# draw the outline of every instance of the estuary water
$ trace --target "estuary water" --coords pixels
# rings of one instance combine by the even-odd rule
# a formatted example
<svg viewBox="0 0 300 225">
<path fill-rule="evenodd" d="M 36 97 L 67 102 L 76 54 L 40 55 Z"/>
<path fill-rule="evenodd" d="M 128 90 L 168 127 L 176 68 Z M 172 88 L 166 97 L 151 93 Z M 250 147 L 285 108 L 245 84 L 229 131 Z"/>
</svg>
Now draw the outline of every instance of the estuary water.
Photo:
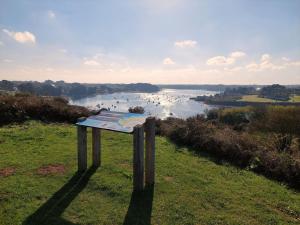
<svg viewBox="0 0 300 225">
<path fill-rule="evenodd" d="M 171 89 L 163 89 L 156 93 L 129 93 L 125 92 L 109 94 L 104 94 L 72 101 L 69 103 L 76 105 L 84 106 L 93 109 L 106 108 L 112 111 L 116 111 L 127 112 L 129 107 L 142 106 L 145 110 L 145 114 L 157 117 L 163 119 L 171 116 L 185 119 L 185 118 L 199 114 L 203 114 L 207 110 L 214 108 L 201 102 L 197 102 L 189 99 L 192 97 L 208 95 L 214 95 L 218 93 L 218 92 L 202 90 L 193 90 Z"/>
</svg>

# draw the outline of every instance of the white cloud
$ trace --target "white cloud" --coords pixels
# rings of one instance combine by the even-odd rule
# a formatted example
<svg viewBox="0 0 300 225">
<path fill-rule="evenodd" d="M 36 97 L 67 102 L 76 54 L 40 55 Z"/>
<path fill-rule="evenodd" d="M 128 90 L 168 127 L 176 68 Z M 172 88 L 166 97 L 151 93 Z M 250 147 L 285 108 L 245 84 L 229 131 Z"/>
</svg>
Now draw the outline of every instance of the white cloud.
<svg viewBox="0 0 300 225">
<path fill-rule="evenodd" d="M 214 65 L 219 66 L 230 65 L 235 63 L 235 58 L 222 56 L 216 56 L 214 57 L 213 57 L 207 60 L 206 64 L 210 66 Z"/>
<path fill-rule="evenodd" d="M 284 66 L 280 65 L 276 65 L 271 62 L 271 56 L 268 54 L 263 54 L 261 57 L 261 63 L 259 65 L 260 69 L 263 70 L 269 69 L 272 70 L 279 70 L 284 68 Z"/>
<path fill-rule="evenodd" d="M 247 65 L 246 68 L 248 71 L 253 72 L 260 71 L 260 65 L 259 65 L 256 63 L 251 63 Z"/>
<path fill-rule="evenodd" d="M 48 17 L 51 19 L 55 19 L 56 18 L 56 14 L 51 10 L 49 10 L 48 13 Z"/>
<path fill-rule="evenodd" d="M 193 48 L 197 45 L 197 41 L 191 40 L 184 40 L 182 41 L 177 41 L 173 44 L 177 47 L 182 48 Z"/>
<path fill-rule="evenodd" d="M 234 51 L 236 52 L 232 52 L 230 55 L 230 57 L 235 58 L 241 58 L 247 55 L 246 54 L 246 53 L 239 51 Z"/>
<path fill-rule="evenodd" d="M 33 45 L 36 41 L 36 39 L 35 35 L 27 31 L 22 32 L 18 32 L 10 31 L 6 29 L 1 30 L 16 41 L 20 43 L 33 43 Z"/>
<path fill-rule="evenodd" d="M 93 60 L 84 60 L 84 63 L 82 64 L 89 66 L 98 66 L 99 64 L 97 61 Z"/>
<path fill-rule="evenodd" d="M 4 43 L 0 41 L 0 46 L 3 46 L 4 44 Z"/>
<path fill-rule="evenodd" d="M 166 65 L 174 65 L 175 63 L 172 59 L 168 57 L 169 58 L 166 58 L 163 60 L 163 64 Z"/>
<path fill-rule="evenodd" d="M 263 54 L 261 57 L 261 62 L 269 62 L 271 60 L 271 56 L 268 54 Z"/>
<path fill-rule="evenodd" d="M 246 68 L 249 72 L 257 72 L 267 70 L 281 70 L 286 68 L 286 67 L 289 63 L 278 65 L 277 63 L 277 65 L 271 62 L 271 58 L 273 58 L 268 54 L 263 54 L 260 59 L 260 63 L 252 63 L 247 65 Z"/>
<path fill-rule="evenodd" d="M 228 57 L 222 56 L 216 56 L 211 58 L 207 60 L 206 64 L 210 66 L 224 66 L 233 65 L 236 61 L 236 60 L 246 56 L 246 53 L 245 53 L 241 51 L 236 51 L 231 53 L 230 53 Z"/>
<path fill-rule="evenodd" d="M 272 62 L 272 58 L 270 54 L 265 54 L 261 55 L 259 63 L 253 62 L 245 66 L 246 70 L 250 72 L 272 71 L 276 71 L 286 69 L 290 69 L 288 68 L 300 66 L 300 61 L 290 61 L 292 60 L 286 57 L 282 57 L 281 60 L 277 60 L 278 62 L 276 63 Z"/>
</svg>

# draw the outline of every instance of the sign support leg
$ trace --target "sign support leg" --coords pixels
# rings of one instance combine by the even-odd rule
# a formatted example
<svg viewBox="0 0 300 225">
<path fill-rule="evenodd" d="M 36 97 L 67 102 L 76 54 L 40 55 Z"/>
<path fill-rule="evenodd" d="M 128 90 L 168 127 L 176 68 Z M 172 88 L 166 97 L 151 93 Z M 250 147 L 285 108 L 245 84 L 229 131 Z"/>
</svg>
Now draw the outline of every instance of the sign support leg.
<svg viewBox="0 0 300 225">
<path fill-rule="evenodd" d="M 155 118 L 153 117 L 148 117 L 145 124 L 146 138 L 146 142 L 145 140 L 146 145 L 146 149 L 145 168 L 145 181 L 146 185 L 153 185 L 155 181 Z"/>
<path fill-rule="evenodd" d="M 92 128 L 92 152 L 93 166 L 96 167 L 97 167 L 101 166 L 101 130 L 97 128 Z"/>
<path fill-rule="evenodd" d="M 85 171 L 87 168 L 87 128 L 82 126 L 77 126 L 77 132 L 78 156 L 78 171 L 81 172 Z"/>
<path fill-rule="evenodd" d="M 133 136 L 133 183 L 133 187 L 135 191 L 139 191 L 143 190 L 144 186 L 144 130 L 143 126 L 138 125 L 134 127 Z"/>
</svg>

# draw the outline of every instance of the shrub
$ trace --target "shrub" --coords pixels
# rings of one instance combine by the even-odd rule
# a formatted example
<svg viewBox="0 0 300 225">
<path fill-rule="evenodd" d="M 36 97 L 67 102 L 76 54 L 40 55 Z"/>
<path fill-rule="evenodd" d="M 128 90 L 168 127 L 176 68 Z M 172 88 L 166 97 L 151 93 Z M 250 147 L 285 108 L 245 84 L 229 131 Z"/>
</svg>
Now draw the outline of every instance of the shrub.
<svg viewBox="0 0 300 225">
<path fill-rule="evenodd" d="M 230 126 L 210 120 L 206 119 L 202 116 L 197 116 L 186 119 L 167 118 L 166 120 L 156 120 L 157 134 L 165 136 L 177 144 L 188 146 L 196 152 L 203 151 L 210 153 L 219 159 L 225 159 L 240 167 L 248 168 L 262 174 L 280 181 L 284 181 L 296 187 L 300 187 L 300 166 L 299 161 L 296 155 L 286 153 L 281 153 L 277 151 L 268 143 L 277 141 L 274 139 L 266 141 L 259 136 L 246 132 L 240 132 L 235 130 Z M 237 112 L 234 110 L 229 110 L 230 114 Z M 272 136 L 266 136 L 269 138 Z"/>
<path fill-rule="evenodd" d="M 219 121 L 226 124 L 231 125 L 238 125 L 244 123 L 249 123 L 252 113 L 253 112 L 251 107 L 237 107 L 235 108 L 227 108 L 220 110 L 219 111 Z"/>
<path fill-rule="evenodd" d="M 28 119 L 35 119 L 44 121 L 61 122 L 67 122 L 72 123 L 76 122 L 77 118 L 84 116 L 88 116 L 90 114 L 89 110 L 83 107 L 70 105 L 67 104 L 67 101 L 62 98 L 54 97 L 40 97 L 32 95 L 18 95 L 12 96 L 0 96 L 0 125 L 7 124 L 13 122 L 20 122 L 24 121 Z"/>
<path fill-rule="evenodd" d="M 127 110 L 131 113 L 135 113 L 142 114 L 144 113 L 144 108 L 140 106 L 135 106 L 137 107 L 131 107 Z"/>
<path fill-rule="evenodd" d="M 267 106 L 260 117 L 261 118 L 257 118 L 255 125 L 257 129 L 263 130 L 265 131 L 278 133 L 285 134 L 290 134 L 300 136 L 300 107 L 296 106 Z"/>
<path fill-rule="evenodd" d="M 69 102 L 68 98 L 59 96 L 55 96 L 57 97 L 53 97 L 53 100 L 57 102 L 63 103 L 64 104 L 68 104 Z"/>
<path fill-rule="evenodd" d="M 276 149 L 281 152 L 282 151 L 288 151 L 290 150 L 293 139 L 300 136 L 300 107 L 292 106 L 269 106 L 262 109 L 255 109 L 255 113 L 256 115 L 252 125 L 252 130 L 259 130 L 265 132 L 272 133 L 276 144 Z"/>
<path fill-rule="evenodd" d="M 206 116 L 207 119 L 210 120 L 214 120 L 218 119 L 219 115 L 218 117 L 219 109 L 212 109 L 210 110 L 209 110 L 205 112 Z"/>
</svg>

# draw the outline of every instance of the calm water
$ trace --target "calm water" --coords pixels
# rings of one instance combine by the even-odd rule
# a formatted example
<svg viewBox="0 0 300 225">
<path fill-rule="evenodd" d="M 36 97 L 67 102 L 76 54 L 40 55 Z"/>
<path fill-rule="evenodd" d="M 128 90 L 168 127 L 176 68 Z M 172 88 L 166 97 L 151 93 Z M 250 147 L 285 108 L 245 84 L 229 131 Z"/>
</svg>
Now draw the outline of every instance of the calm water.
<svg viewBox="0 0 300 225">
<path fill-rule="evenodd" d="M 108 108 L 113 111 L 120 111 L 127 112 L 129 107 L 142 106 L 145 110 L 145 114 L 155 116 L 163 119 L 170 116 L 182 118 L 186 118 L 197 114 L 201 114 L 205 112 L 205 110 L 214 108 L 201 102 L 197 102 L 189 99 L 190 97 L 194 97 L 204 95 L 213 95 L 218 92 L 199 90 L 190 90 L 168 89 L 164 89 L 159 92 L 155 93 L 118 93 L 99 95 L 78 100 L 71 101 L 71 104 L 79 105 L 87 107 L 94 109 L 101 108 Z"/>
</svg>

